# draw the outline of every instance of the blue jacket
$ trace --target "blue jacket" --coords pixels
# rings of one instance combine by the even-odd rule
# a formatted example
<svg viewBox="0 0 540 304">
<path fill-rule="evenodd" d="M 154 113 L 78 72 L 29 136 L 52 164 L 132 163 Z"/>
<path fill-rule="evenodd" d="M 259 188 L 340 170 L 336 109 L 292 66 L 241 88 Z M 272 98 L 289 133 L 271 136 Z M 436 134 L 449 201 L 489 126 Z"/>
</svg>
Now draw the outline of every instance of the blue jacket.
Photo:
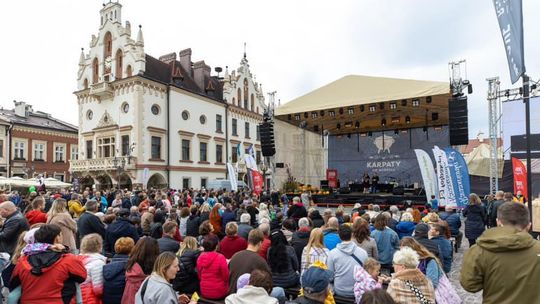
<svg viewBox="0 0 540 304">
<path fill-rule="evenodd" d="M 128 259 L 128 255 L 118 254 L 112 258 L 110 263 L 103 266 L 103 276 L 104 280 L 103 289 L 103 304 L 116 304 L 121 303 L 121 301 L 125 286 L 126 282 L 125 275 L 126 270 L 126 266 Z"/>
<path fill-rule="evenodd" d="M 235 215 L 233 211 L 227 209 L 223 212 L 221 222 L 222 220 L 222 230 L 225 231 L 225 228 L 228 222 L 235 221 Z"/>
<path fill-rule="evenodd" d="M 451 242 L 442 236 L 438 236 L 436 237 L 430 238 L 437 243 L 439 248 L 439 258 L 442 264 L 445 273 L 449 273 L 451 269 L 452 263 L 453 251 L 452 247 Z"/>
<path fill-rule="evenodd" d="M 336 248 L 337 244 L 341 243 L 338 233 L 336 230 L 330 229 L 332 230 L 325 230 L 323 233 L 323 239 L 325 247 L 331 250 L 335 248 Z"/>
<path fill-rule="evenodd" d="M 401 238 L 408 236 L 412 236 L 413 231 L 414 232 L 416 225 L 417 224 L 413 222 L 404 221 L 397 223 L 395 231 L 398 233 L 399 239 L 403 239 Z"/>
<path fill-rule="evenodd" d="M 114 247 L 117 240 L 121 237 L 130 237 L 134 240 L 135 244 L 139 239 L 139 235 L 135 227 L 128 219 L 119 217 L 113 223 L 109 225 L 106 229 L 104 245 L 105 252 L 110 252 L 114 253 Z"/>
<path fill-rule="evenodd" d="M 451 231 L 451 235 L 454 237 L 458 235 L 459 234 L 459 230 L 461 226 L 461 220 L 460 215 L 454 212 L 449 213 L 447 212 L 442 212 L 440 215 L 440 219 L 441 219 L 447 222 L 449 227 Z"/>
<path fill-rule="evenodd" d="M 379 262 L 384 265 L 391 265 L 395 251 L 400 248 L 399 242 L 399 238 L 396 232 L 386 226 L 385 229 L 382 231 L 376 229 L 372 231 L 371 236 L 376 240 L 378 251 L 379 258 Z"/>
</svg>

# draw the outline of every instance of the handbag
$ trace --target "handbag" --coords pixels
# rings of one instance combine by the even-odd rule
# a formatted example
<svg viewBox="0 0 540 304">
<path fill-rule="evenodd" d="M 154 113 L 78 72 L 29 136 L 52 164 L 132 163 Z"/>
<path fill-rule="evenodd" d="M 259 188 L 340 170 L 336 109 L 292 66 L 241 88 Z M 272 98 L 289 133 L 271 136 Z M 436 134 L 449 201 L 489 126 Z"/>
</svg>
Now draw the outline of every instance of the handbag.
<svg viewBox="0 0 540 304">
<path fill-rule="evenodd" d="M 408 281 L 405 281 L 406 286 L 412 291 L 421 304 L 435 304 L 433 303 L 425 297 L 425 295 L 415 286 L 413 285 L 411 281 L 407 280 Z"/>
<path fill-rule="evenodd" d="M 462 299 L 459 296 L 457 292 L 446 275 L 444 273 L 440 278 L 436 291 L 435 289 L 436 304 L 459 304 L 463 303 Z"/>
</svg>

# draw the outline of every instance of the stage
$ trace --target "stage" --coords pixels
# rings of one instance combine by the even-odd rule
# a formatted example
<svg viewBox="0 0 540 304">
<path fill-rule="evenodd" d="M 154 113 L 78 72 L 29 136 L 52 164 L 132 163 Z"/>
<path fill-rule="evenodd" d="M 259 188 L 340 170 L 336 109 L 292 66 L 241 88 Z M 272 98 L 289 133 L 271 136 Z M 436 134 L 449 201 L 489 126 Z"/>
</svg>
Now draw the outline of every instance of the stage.
<svg viewBox="0 0 540 304">
<path fill-rule="evenodd" d="M 350 193 L 336 193 L 325 195 L 313 194 L 312 197 L 315 204 L 320 207 L 336 207 L 340 205 L 349 206 L 359 203 L 363 205 L 364 207 L 370 204 L 376 204 L 380 205 L 382 209 L 392 205 L 395 205 L 401 208 L 408 204 L 414 206 L 424 206 L 426 203 L 426 198 L 425 194 L 421 195 L 408 194 L 400 195 L 395 195 L 391 193 L 384 193 L 366 194 L 359 192 L 354 192 Z"/>
</svg>

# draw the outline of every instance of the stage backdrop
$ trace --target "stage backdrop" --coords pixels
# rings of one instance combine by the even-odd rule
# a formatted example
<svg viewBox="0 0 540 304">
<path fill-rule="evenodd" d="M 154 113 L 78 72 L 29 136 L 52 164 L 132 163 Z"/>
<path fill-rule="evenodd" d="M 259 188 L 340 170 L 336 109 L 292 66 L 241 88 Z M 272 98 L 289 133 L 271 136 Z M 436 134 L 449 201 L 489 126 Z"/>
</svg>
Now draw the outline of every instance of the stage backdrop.
<svg viewBox="0 0 540 304">
<path fill-rule="evenodd" d="M 379 175 L 381 183 L 396 181 L 401 185 L 407 185 L 417 182 L 422 184 L 422 177 L 414 149 L 421 149 L 427 152 L 433 161 L 432 148 L 436 145 L 442 148 L 449 146 L 449 135 L 447 125 L 436 129 L 430 127 L 426 133 L 422 128 L 414 129 L 396 134 L 393 130 L 382 132 L 373 132 L 371 136 L 360 136 L 356 134 L 329 137 L 328 169 L 337 169 L 341 185 L 347 185 L 348 181 L 361 182 L 362 174 L 367 173 L 371 176 L 375 172 Z"/>
</svg>

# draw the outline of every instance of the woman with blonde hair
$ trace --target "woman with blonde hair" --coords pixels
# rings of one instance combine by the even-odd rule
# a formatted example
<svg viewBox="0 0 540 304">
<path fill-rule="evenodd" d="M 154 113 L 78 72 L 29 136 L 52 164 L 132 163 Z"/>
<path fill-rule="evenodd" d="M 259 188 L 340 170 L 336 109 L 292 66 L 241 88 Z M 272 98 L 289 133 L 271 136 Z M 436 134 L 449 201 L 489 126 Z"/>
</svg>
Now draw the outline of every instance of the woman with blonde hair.
<svg viewBox="0 0 540 304">
<path fill-rule="evenodd" d="M 80 251 L 83 262 L 88 274 L 85 281 L 80 284 L 83 303 L 88 304 L 97 304 L 102 303 L 103 291 L 103 284 L 104 280 L 103 275 L 103 267 L 106 263 L 106 257 L 101 254 L 103 247 L 103 240 L 101 236 L 96 233 L 86 235 L 82 238 L 80 246 Z"/>
<path fill-rule="evenodd" d="M 301 264 L 300 273 L 302 273 L 310 267 L 314 263 L 317 261 L 323 262 L 325 265 L 329 254 L 329 250 L 324 246 L 323 235 L 323 230 L 320 228 L 314 228 L 311 232 L 310 237 L 308 243 L 304 248 L 302 252 L 301 259 Z"/>
<path fill-rule="evenodd" d="M 59 198 L 54 201 L 51 208 L 47 214 L 47 224 L 54 224 L 61 228 L 62 236 L 62 244 L 68 247 L 72 253 L 76 251 L 75 235 L 77 231 L 77 223 L 73 219 L 66 208 L 66 202 L 63 198 Z"/>
<path fill-rule="evenodd" d="M 175 290 L 181 293 L 187 293 L 191 294 L 200 290 L 200 284 L 196 268 L 197 260 L 201 253 L 197 240 L 193 237 L 187 235 L 184 239 L 177 254 L 179 260 L 181 272 L 178 272 L 172 283 Z"/>
<path fill-rule="evenodd" d="M 406 212 L 401 215 L 401 220 L 396 226 L 396 232 L 397 232 L 400 239 L 405 238 L 403 237 L 411 236 L 414 231 L 416 227 L 416 223 L 414 223 L 414 218 L 412 214 L 407 212 Z"/>
<path fill-rule="evenodd" d="M 174 254 L 169 252 L 162 252 L 157 258 L 154 264 L 152 273 L 142 284 L 135 297 L 135 303 L 160 303 L 179 304 L 179 298 L 182 303 L 187 303 L 189 300 L 186 295 L 177 296 L 170 282 L 180 270 L 178 260 Z"/>
</svg>

